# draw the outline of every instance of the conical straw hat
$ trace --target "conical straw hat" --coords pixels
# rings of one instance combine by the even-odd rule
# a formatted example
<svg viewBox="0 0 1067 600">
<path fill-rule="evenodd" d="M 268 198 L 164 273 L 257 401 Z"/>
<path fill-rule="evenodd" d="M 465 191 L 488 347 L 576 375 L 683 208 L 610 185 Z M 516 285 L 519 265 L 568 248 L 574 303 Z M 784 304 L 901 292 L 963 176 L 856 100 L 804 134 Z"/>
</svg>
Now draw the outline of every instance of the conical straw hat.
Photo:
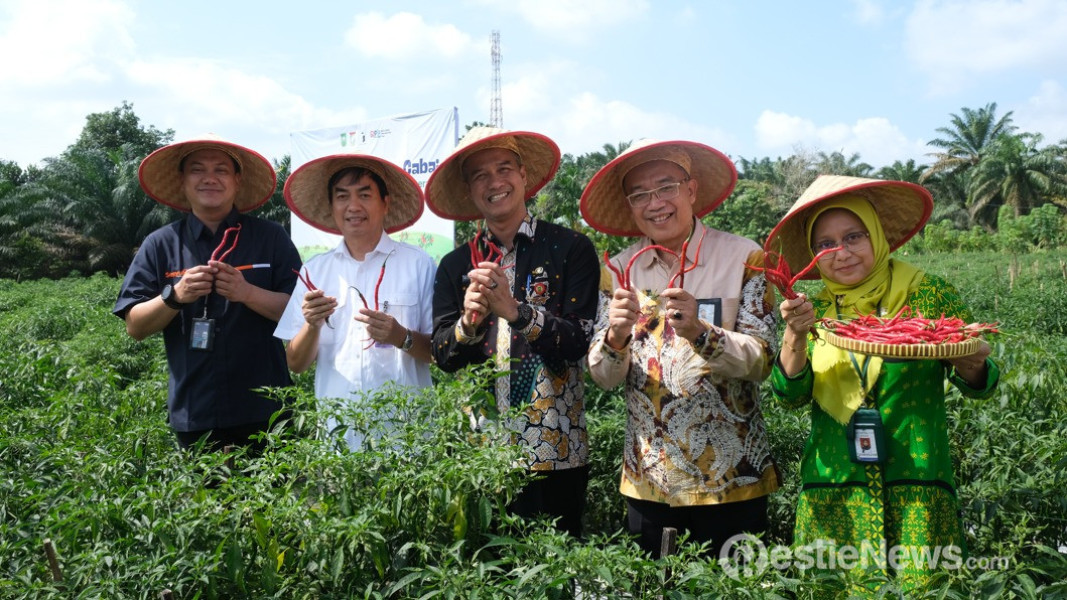
<svg viewBox="0 0 1067 600">
<path fill-rule="evenodd" d="M 807 188 L 769 235 L 764 247 L 768 251 L 780 253 L 787 262 L 791 270 L 795 273 L 807 266 L 813 258 L 811 243 L 807 238 L 808 221 L 818 212 L 819 205 L 831 199 L 845 195 L 857 195 L 867 198 L 875 210 L 881 222 L 891 251 L 898 248 L 919 231 L 930 217 L 933 207 L 932 195 L 923 187 L 914 183 L 832 175 L 821 175 Z M 812 270 L 804 279 L 819 279 L 818 270 Z"/>
<path fill-rule="evenodd" d="M 333 216 L 328 187 L 329 180 L 338 171 L 351 167 L 360 167 L 373 172 L 384 180 L 390 203 L 384 222 L 385 232 L 392 233 L 405 229 L 416 222 L 423 212 L 423 193 L 416 180 L 408 173 L 389 161 L 375 156 L 360 154 L 336 154 L 311 160 L 294 171 L 286 181 L 283 192 L 287 204 L 300 219 L 321 230 L 335 234 L 340 234 Z"/>
<path fill-rule="evenodd" d="M 234 203 L 239 212 L 248 212 L 263 205 L 271 198 L 276 186 L 276 176 L 272 164 L 259 153 L 228 141 L 210 132 L 196 138 L 167 145 L 151 153 L 141 162 L 138 173 L 141 186 L 148 196 L 161 203 L 181 211 L 190 212 L 192 208 L 182 189 L 181 163 L 190 154 L 198 150 L 212 149 L 224 152 L 234 159 L 242 177 Z"/>
<path fill-rule="evenodd" d="M 684 169 L 689 176 L 697 181 L 697 197 L 693 206 L 693 213 L 699 218 L 709 213 L 720 205 L 731 193 L 737 181 L 736 167 L 727 156 L 710 146 L 690 141 L 660 141 L 644 139 L 635 143 L 597 172 L 586 187 L 580 201 L 580 211 L 586 222 L 595 229 L 608 234 L 624 236 L 642 236 L 625 197 L 623 180 L 627 173 L 637 166 L 653 160 L 666 160 L 677 164 Z"/>
<path fill-rule="evenodd" d="M 558 146 L 546 136 L 528 131 L 511 131 L 490 127 L 473 127 L 461 140 L 453 152 L 431 174 L 426 187 L 426 203 L 432 212 L 445 219 L 460 221 L 476 220 L 482 218 L 480 211 L 469 197 L 468 190 L 462 171 L 464 161 L 476 152 L 490 148 L 503 148 L 516 152 L 525 167 L 527 178 L 525 197 L 528 201 L 545 185 L 551 180 L 559 167 L 561 156 Z"/>
</svg>

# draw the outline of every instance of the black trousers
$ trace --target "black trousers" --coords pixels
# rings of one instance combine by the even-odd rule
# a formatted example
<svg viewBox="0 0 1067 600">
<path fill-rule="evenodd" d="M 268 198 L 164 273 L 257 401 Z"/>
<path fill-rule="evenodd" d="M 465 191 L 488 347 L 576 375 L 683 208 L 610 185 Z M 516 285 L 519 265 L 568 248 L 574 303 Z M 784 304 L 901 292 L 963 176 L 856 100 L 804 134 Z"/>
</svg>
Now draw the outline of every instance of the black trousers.
<svg viewBox="0 0 1067 600">
<path fill-rule="evenodd" d="M 683 531 L 689 532 L 689 540 L 696 543 L 713 542 L 708 550 L 710 558 L 718 558 L 722 545 L 734 535 L 747 532 L 759 536 L 768 529 L 767 508 L 768 503 L 766 495 L 755 499 L 723 504 L 673 507 L 664 503 L 627 498 L 628 525 L 630 532 L 639 536 L 638 544 L 653 557 L 660 557 L 662 530 L 666 527 L 675 528 L 680 535 Z"/>
<path fill-rule="evenodd" d="M 581 517 L 584 510 L 589 473 L 589 465 L 561 470 L 530 472 L 536 479 L 528 483 L 508 507 L 509 513 L 528 518 L 542 516 L 557 518 L 556 528 L 577 538 L 581 537 L 582 531 Z"/>
<path fill-rule="evenodd" d="M 226 446 L 235 446 L 248 447 L 250 455 L 260 455 L 265 447 L 265 442 L 261 440 L 251 440 L 251 436 L 269 430 L 269 421 L 264 421 L 231 427 L 187 432 L 175 432 L 179 444 L 183 450 L 187 450 L 194 446 L 197 442 L 206 436 L 204 450 L 210 452 L 222 451 Z"/>
</svg>

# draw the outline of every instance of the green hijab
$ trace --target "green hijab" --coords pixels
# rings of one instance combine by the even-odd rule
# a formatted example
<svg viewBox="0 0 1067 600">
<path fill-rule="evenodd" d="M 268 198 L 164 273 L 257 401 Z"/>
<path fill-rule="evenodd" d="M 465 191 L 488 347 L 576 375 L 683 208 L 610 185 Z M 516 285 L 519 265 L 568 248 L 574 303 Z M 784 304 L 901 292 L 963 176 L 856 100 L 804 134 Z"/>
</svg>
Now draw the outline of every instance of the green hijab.
<svg viewBox="0 0 1067 600">
<path fill-rule="evenodd" d="M 805 226 L 809 248 L 812 237 L 812 231 L 819 216 L 832 209 L 845 209 L 857 216 L 867 230 L 874 254 L 874 263 L 870 272 L 859 284 L 843 285 L 820 275 L 825 286 L 818 296 L 828 301 L 828 308 L 818 317 L 833 319 L 848 319 L 877 312 L 879 316 L 894 315 L 902 308 L 923 277 L 923 272 L 914 266 L 891 258 L 889 246 L 878 214 L 868 200 L 860 196 L 844 195 L 825 202 L 812 214 Z M 856 364 L 866 365 L 866 377 L 861 381 L 848 352 L 824 342 L 816 342 L 813 348 L 811 360 L 814 374 L 813 396 L 822 408 L 839 422 L 845 424 L 863 403 L 864 396 L 874 385 L 882 364 L 880 357 L 856 355 Z"/>
</svg>

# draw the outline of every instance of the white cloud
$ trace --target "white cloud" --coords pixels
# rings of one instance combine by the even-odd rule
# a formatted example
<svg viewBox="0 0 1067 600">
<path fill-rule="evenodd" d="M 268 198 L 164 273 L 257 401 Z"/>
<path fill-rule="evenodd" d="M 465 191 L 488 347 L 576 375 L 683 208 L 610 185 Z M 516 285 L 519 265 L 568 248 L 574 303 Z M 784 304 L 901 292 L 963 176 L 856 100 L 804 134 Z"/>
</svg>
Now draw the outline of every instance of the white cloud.
<svg viewBox="0 0 1067 600">
<path fill-rule="evenodd" d="M 779 150 L 783 148 L 788 148 L 816 136 L 816 126 L 809 120 L 794 116 L 768 110 L 764 110 L 758 118 L 755 129 L 758 147 L 769 150 Z"/>
<path fill-rule="evenodd" d="M 339 112 L 316 107 L 298 94 L 292 92 L 270 77 L 247 73 L 214 61 L 199 59 L 174 59 L 160 62 L 134 62 L 127 73 L 134 82 L 172 111 L 153 122 L 162 128 L 173 127 L 176 131 L 176 139 L 187 138 L 211 131 L 240 143 L 246 143 L 271 159 L 290 152 L 289 133 L 364 120 L 369 117 L 362 107 L 356 106 Z"/>
<path fill-rule="evenodd" d="M 450 24 L 432 25 L 425 22 L 422 16 L 407 12 L 400 12 L 387 17 L 377 12 L 356 15 L 352 26 L 345 34 L 345 42 L 365 56 L 399 60 L 442 57 L 452 58 L 488 45 L 488 41 L 474 42 L 470 36 Z"/>
<path fill-rule="evenodd" d="M 764 151 L 772 155 L 787 156 L 793 154 L 793 149 L 799 146 L 811 148 L 815 151 L 828 153 L 840 152 L 847 156 L 858 153 L 861 160 L 877 168 L 890 164 L 897 160 L 922 159 L 927 150 L 922 140 L 910 140 L 885 117 L 875 117 L 860 119 L 853 124 L 837 123 L 818 125 L 806 118 L 765 110 L 757 119 L 755 130 L 758 145 Z"/>
<path fill-rule="evenodd" d="M 1022 69 L 1051 68 L 1062 69 L 1067 58 L 1067 3 L 1057 0 L 919 0 L 907 20 L 905 44 L 911 60 L 931 77 L 931 87 L 935 93 L 949 92 L 964 85 L 976 74 L 999 73 Z"/>
<path fill-rule="evenodd" d="M 731 137 L 718 130 L 687 121 L 669 113 L 648 110 L 625 101 L 600 98 L 591 92 L 577 92 L 567 98 L 557 98 L 553 111 L 540 111 L 529 119 L 532 128 L 552 137 L 559 145 L 562 152 L 577 155 L 601 150 L 604 144 L 615 145 L 645 137 L 662 140 L 677 139 L 694 140 L 713 146 L 728 154 L 736 144 Z"/>
<path fill-rule="evenodd" d="M 1014 110 L 1013 115 L 1014 124 L 1018 126 L 1020 131 L 1039 133 L 1043 135 L 1045 143 L 1057 143 L 1067 138 L 1067 92 L 1059 82 L 1047 80 L 1042 82 L 1039 89 L 1034 96 L 1030 97 L 1025 104 Z"/>
<path fill-rule="evenodd" d="M 134 20 L 133 12 L 122 3 L 112 0 L 29 0 L 4 3 L 5 13 L 0 19 L 0 56 L 6 57 L 0 63 L 0 79 L 7 85 L 42 86 L 60 83 L 109 81 L 115 74 L 108 67 L 132 51 L 134 45 L 128 31 Z"/>
<path fill-rule="evenodd" d="M 708 144 L 730 154 L 731 149 L 737 147 L 736 141 L 721 130 L 694 123 L 665 110 L 651 110 L 624 100 L 604 98 L 588 90 L 597 88 L 604 75 L 595 70 L 584 68 L 569 59 L 516 66 L 515 72 L 524 73 L 522 77 L 505 82 L 502 89 L 504 126 L 509 129 L 530 129 L 547 135 L 556 141 L 563 152 L 577 155 L 600 150 L 605 143 L 616 144 L 641 138 L 693 140 Z M 485 106 L 483 115 L 488 115 L 489 99 L 488 85 L 477 94 L 479 106 Z"/>
</svg>

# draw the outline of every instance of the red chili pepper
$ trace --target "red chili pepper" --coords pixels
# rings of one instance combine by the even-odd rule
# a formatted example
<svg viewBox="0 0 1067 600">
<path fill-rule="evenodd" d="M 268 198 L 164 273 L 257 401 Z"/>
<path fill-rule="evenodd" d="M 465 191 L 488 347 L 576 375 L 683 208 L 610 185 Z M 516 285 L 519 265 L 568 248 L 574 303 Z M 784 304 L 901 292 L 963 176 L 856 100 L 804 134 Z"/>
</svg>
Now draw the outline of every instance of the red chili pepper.
<svg viewBox="0 0 1067 600">
<path fill-rule="evenodd" d="M 659 250 L 667 254 L 677 257 L 678 254 L 660 245 L 654 244 L 650 244 L 635 253 L 628 262 L 625 272 L 625 288 L 630 289 L 632 285 L 632 279 L 631 274 L 632 268 L 639 256 L 648 251 L 653 250 Z"/>
<path fill-rule="evenodd" d="M 303 275 L 298 269 L 291 269 L 297 275 L 300 280 L 306 287 L 310 291 L 316 291 L 318 288 L 311 282 L 309 274 L 307 274 L 307 270 L 305 266 Z"/>
<path fill-rule="evenodd" d="M 677 253 L 661 245 L 651 244 L 641 249 L 634 254 L 629 261 L 624 271 L 611 263 L 607 252 L 604 253 L 604 259 L 607 266 L 616 276 L 619 281 L 620 287 L 626 289 L 631 289 L 632 283 L 631 272 L 633 266 L 640 255 L 651 250 L 658 250 L 670 256 L 679 257 Z M 680 267 L 678 272 L 668 281 L 668 287 L 673 287 L 674 280 L 680 276 L 684 279 L 684 273 L 692 270 L 697 266 L 695 261 L 692 267 L 687 268 L 684 263 L 684 257 L 680 261 Z M 704 240 L 702 235 L 701 243 Z"/>
<path fill-rule="evenodd" d="M 604 261 L 608 269 L 614 273 L 621 287 L 625 289 L 629 289 L 629 281 L 624 275 L 620 268 L 610 261 L 608 251 L 605 250 L 603 256 Z"/>
<path fill-rule="evenodd" d="M 747 268 L 763 273 L 767 281 L 771 284 L 787 299 L 795 299 L 799 296 L 794 290 L 795 284 L 805 275 L 812 270 L 823 257 L 843 249 L 839 246 L 818 252 L 808 265 L 795 275 L 793 275 L 787 261 L 780 254 L 769 251 L 765 252 L 764 257 L 765 266 L 761 267 L 745 264 Z M 813 338 L 819 340 L 818 330 L 813 325 L 809 330 Z"/>
<path fill-rule="evenodd" d="M 388 259 L 393 254 L 392 250 L 385 258 L 382 263 L 379 276 L 376 283 L 374 293 L 374 300 L 375 310 L 379 311 L 379 292 L 384 276 Z"/>
<path fill-rule="evenodd" d="M 820 251 L 808 265 L 794 276 L 791 272 L 787 261 L 779 254 L 769 251 L 765 252 L 765 263 L 770 266 L 760 267 L 745 264 L 747 268 L 764 273 L 766 279 L 787 299 L 794 299 L 798 297 L 793 288 L 800 279 L 814 268 L 823 257 L 843 249 L 841 246 Z M 774 265 L 769 264 L 773 260 Z"/>
<path fill-rule="evenodd" d="M 369 310 L 369 306 L 367 301 L 365 297 L 359 289 L 355 286 L 350 285 L 349 287 L 356 292 L 364 307 Z M 373 346 L 374 341 L 371 339 L 369 344 L 362 349 L 366 350 Z"/>
<path fill-rule="evenodd" d="M 350 288 L 356 291 L 364 307 L 369 310 L 369 306 L 364 295 L 362 293 L 357 287 L 349 285 Z"/>
<path fill-rule="evenodd" d="M 301 282 L 306 286 L 309 291 L 315 291 L 319 289 L 312 283 L 312 281 L 305 265 L 303 276 L 296 268 L 291 270 L 296 273 Z M 328 315 L 325 319 L 325 324 L 331 328 L 333 328 Z"/>
<path fill-rule="evenodd" d="M 967 324 L 957 317 L 947 317 L 943 315 L 937 319 L 927 319 L 909 307 L 905 306 L 890 319 L 883 319 L 873 315 L 862 315 L 849 321 L 829 319 L 823 319 L 819 322 L 828 330 L 840 336 L 861 341 L 894 344 L 933 344 L 956 343 L 988 333 L 998 333 L 997 323 L 977 323 Z"/>
<path fill-rule="evenodd" d="M 239 222 L 236 226 L 227 228 L 224 232 L 221 242 L 213 252 L 211 256 L 211 261 L 223 261 L 236 247 L 242 225 Z M 232 244 L 223 252 L 227 245 L 227 241 L 231 233 L 234 233 Z M 223 254 L 219 255 L 220 251 Z"/>
<path fill-rule="evenodd" d="M 668 287 L 675 287 L 674 283 L 677 278 L 679 288 L 684 288 L 684 281 L 685 273 L 695 270 L 698 265 L 699 258 L 701 251 L 703 242 L 707 232 L 707 227 L 703 231 L 696 250 L 696 256 L 691 267 L 686 267 L 686 260 L 689 241 L 688 239 L 683 243 L 680 255 L 680 264 L 678 272 L 674 275 L 668 283 Z"/>
</svg>

